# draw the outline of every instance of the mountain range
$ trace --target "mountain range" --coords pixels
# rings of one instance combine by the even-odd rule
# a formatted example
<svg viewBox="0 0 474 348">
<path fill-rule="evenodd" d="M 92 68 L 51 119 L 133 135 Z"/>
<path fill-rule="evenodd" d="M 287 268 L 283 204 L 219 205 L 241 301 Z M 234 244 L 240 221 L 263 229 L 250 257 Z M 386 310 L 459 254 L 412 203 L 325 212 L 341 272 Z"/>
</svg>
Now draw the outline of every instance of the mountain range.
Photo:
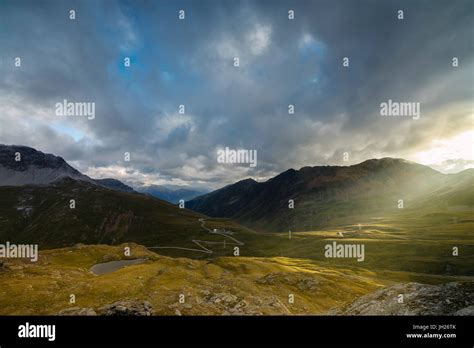
<svg viewBox="0 0 474 348">
<path fill-rule="evenodd" d="M 63 158 L 50 154 L 46 154 L 29 147 L 23 146 L 14 146 L 0 145 L 0 186 L 20 186 L 29 184 L 34 185 L 48 185 L 59 179 L 68 178 L 87 182 L 118 191 L 131 193 L 138 192 L 147 194 L 175 204 L 182 200 L 188 200 L 206 193 L 206 191 L 192 189 L 180 186 L 172 185 L 154 185 L 140 186 L 135 189 L 119 180 L 113 178 L 93 179 L 81 173 L 68 164 Z M 14 155 L 19 154 L 20 158 Z"/>
<path fill-rule="evenodd" d="M 201 227 L 203 215 L 186 209 L 180 209 L 175 205 L 149 195 L 138 193 L 130 187 L 115 179 L 105 179 L 95 180 L 79 172 L 60 157 L 43 153 L 29 147 L 0 145 L 0 241 L 9 241 L 13 243 L 39 243 L 41 248 L 51 248 L 69 246 L 79 243 L 90 244 L 116 244 L 124 242 L 136 242 L 148 246 L 196 247 L 192 239 L 204 235 L 212 240 L 214 236 L 207 236 L 208 232 Z M 245 235 L 249 230 L 230 221 L 207 219 L 206 223 L 209 228 L 230 228 Z M 74 207 L 70 208 L 72 199 Z"/>
<path fill-rule="evenodd" d="M 367 214 L 392 215 L 402 208 L 425 207 L 472 206 L 474 202 L 473 168 L 457 174 L 443 174 L 423 165 L 401 159 L 390 158 L 372 159 L 352 166 L 326 166 L 304 167 L 298 170 L 290 169 L 264 182 L 247 179 L 186 201 L 185 210 L 166 202 L 198 195 L 196 191 L 183 191 L 154 186 L 138 189 L 148 194 L 143 194 L 115 179 L 92 179 L 73 168 L 63 159 L 28 147 L 0 145 L 0 238 L 4 239 L 41 242 L 53 247 L 82 243 L 115 243 L 133 241 L 145 244 L 178 245 L 194 246 L 192 238 L 204 232 L 199 219 L 209 216 L 208 224 L 214 228 L 230 227 L 243 233 L 243 240 L 256 231 L 271 232 L 304 231 L 353 221 Z M 69 208 L 70 199 L 77 201 L 75 210 Z M 14 160 L 19 152 L 21 156 L 20 162 Z"/>
<path fill-rule="evenodd" d="M 145 186 L 137 187 L 137 191 L 143 193 L 165 200 L 171 203 L 177 204 L 181 200 L 186 201 L 202 195 L 206 193 L 205 191 L 192 189 L 176 186 L 152 185 Z"/>
<path fill-rule="evenodd" d="M 326 166 L 304 167 L 299 170 L 290 169 L 264 182 L 257 182 L 252 179 L 243 180 L 202 196 L 197 197 L 186 203 L 186 207 L 209 216 L 230 218 L 257 230 L 272 232 L 286 232 L 290 230 L 308 230 L 330 224 L 345 217 L 362 215 L 369 212 L 393 212 L 408 206 L 418 204 L 445 204 L 472 205 L 474 200 L 473 181 L 474 169 L 469 169 L 457 174 L 443 174 L 426 166 L 396 158 L 370 159 L 359 164 L 348 166 Z M 292 199 L 294 207 L 290 207 Z"/>
</svg>

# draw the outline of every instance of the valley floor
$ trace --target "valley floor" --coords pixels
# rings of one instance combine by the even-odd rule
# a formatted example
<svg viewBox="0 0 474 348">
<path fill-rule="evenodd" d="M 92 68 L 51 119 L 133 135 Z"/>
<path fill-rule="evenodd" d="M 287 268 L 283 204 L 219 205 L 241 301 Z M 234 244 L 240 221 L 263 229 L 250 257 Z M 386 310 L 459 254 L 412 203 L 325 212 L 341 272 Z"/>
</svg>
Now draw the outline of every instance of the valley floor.
<svg viewBox="0 0 474 348">
<path fill-rule="evenodd" d="M 179 245 L 178 237 L 169 245 L 181 248 L 161 249 L 156 253 L 142 245 L 132 243 L 113 246 L 79 244 L 69 248 L 42 250 L 37 263 L 16 259 L 0 260 L 0 315 L 233 315 L 360 315 L 383 314 L 395 315 L 414 314 L 474 314 L 474 243 L 472 210 L 446 213 L 441 212 L 421 214 L 417 211 L 386 217 L 359 217 L 360 224 L 342 222 L 326 230 L 285 234 L 261 234 L 239 231 L 227 237 L 221 233 L 213 233 L 217 223 L 211 221 L 209 228 L 200 220 L 202 232 L 189 234 L 185 240 L 188 244 Z M 364 244 L 365 255 L 362 263 L 353 258 L 325 258 L 325 246 L 335 242 L 342 244 Z M 113 272 L 96 274 L 90 270 L 94 265 L 125 259 L 143 259 L 122 268 L 113 267 Z M 210 254 L 185 250 L 181 247 L 197 248 L 192 241 L 198 238 L 214 251 Z M 234 245 L 240 246 L 240 256 L 231 256 Z M 125 246 L 131 247 L 131 256 L 124 257 Z M 222 244 L 225 239 L 230 245 Z"/>
</svg>

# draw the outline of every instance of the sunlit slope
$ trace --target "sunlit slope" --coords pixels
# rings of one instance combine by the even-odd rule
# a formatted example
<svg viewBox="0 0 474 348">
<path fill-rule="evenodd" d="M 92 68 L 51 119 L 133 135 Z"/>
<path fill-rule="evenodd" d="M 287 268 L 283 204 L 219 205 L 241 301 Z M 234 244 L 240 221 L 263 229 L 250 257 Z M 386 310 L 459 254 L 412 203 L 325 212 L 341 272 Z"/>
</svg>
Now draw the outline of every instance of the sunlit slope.
<svg viewBox="0 0 474 348">
<path fill-rule="evenodd" d="M 375 280 L 372 272 L 325 268 L 300 259 L 272 258 L 222 257 L 213 262 L 160 256 L 137 245 L 131 245 L 133 257 L 148 258 L 146 263 L 126 267 L 112 273 L 98 276 L 88 271 L 94 264 L 123 258 L 123 246 L 101 246 L 86 246 L 42 252 L 39 260 L 36 264 L 15 260 L 8 261 L 0 275 L 0 315 L 26 314 L 39 315 L 53 315 L 72 307 L 89 308 L 98 311 L 104 305 L 127 299 L 150 302 L 156 315 L 246 314 L 250 315 L 269 314 L 322 314 L 332 309 L 347 305 L 360 296 L 379 288 L 389 282 Z M 76 304 L 69 304 L 70 294 L 75 294 Z M 185 294 L 185 303 L 179 304 L 179 294 Z M 294 295 L 294 303 L 289 302 L 289 295 Z"/>
<path fill-rule="evenodd" d="M 308 258 L 329 267 L 342 267 L 363 268 L 385 273 L 404 272 L 407 280 L 425 275 L 429 277 L 434 275 L 449 276 L 474 276 L 474 225 L 471 212 L 463 212 L 457 211 L 450 214 L 440 212 L 423 214 L 416 212 L 401 214 L 388 217 L 381 216 L 377 218 L 361 216 L 357 224 L 344 224 L 323 230 L 300 232 L 294 231 L 291 235 L 273 234 L 279 240 L 267 248 L 266 253 L 274 255 L 290 257 Z M 360 262 L 352 258 L 326 258 L 324 254 L 325 246 L 333 242 L 344 244 L 359 244 L 364 245 L 365 251 L 364 261 Z M 459 255 L 455 256 L 455 248 Z"/>
<path fill-rule="evenodd" d="M 408 282 L 439 284 L 449 282 L 460 284 L 473 283 L 473 277 L 430 275 L 406 272 L 359 268 L 298 258 L 276 257 L 220 257 L 212 261 L 165 257 L 152 252 L 137 244 L 126 244 L 118 246 L 94 245 L 80 245 L 70 248 L 42 251 L 38 262 L 33 264 L 23 260 L 9 260 L 2 263 L 0 275 L 0 315 L 53 315 L 66 312 L 76 314 L 85 311 L 101 314 L 104 307 L 119 301 L 149 302 L 156 315 L 260 315 L 265 314 L 280 315 L 334 314 L 351 305 L 354 301 L 383 287 Z M 98 276 L 89 271 L 94 264 L 124 259 L 123 250 L 126 245 L 131 248 L 133 258 L 141 258 L 147 261 Z M 71 293 L 75 295 L 75 304 L 69 302 Z M 179 303 L 180 295 L 184 295 L 184 303 Z M 365 267 L 372 267 L 374 263 L 367 263 Z"/>
<path fill-rule="evenodd" d="M 230 217 L 243 224 L 260 231 L 275 232 L 286 232 L 290 230 L 305 230 L 309 231 L 338 224 L 341 219 L 356 220 L 361 215 L 371 215 L 376 216 L 396 213 L 401 201 L 405 208 L 417 206 L 424 209 L 428 206 L 444 209 L 451 205 L 472 205 L 474 193 L 473 169 L 454 175 L 445 175 L 425 166 L 399 159 L 385 158 L 377 160 L 369 160 L 354 166 L 342 167 L 333 166 L 315 167 L 304 167 L 297 171 L 291 169 L 265 182 L 259 183 L 248 179 L 194 199 L 188 203 L 188 207 L 209 216 L 220 217 Z M 291 199 L 294 203 L 294 209 L 289 206 Z"/>
</svg>

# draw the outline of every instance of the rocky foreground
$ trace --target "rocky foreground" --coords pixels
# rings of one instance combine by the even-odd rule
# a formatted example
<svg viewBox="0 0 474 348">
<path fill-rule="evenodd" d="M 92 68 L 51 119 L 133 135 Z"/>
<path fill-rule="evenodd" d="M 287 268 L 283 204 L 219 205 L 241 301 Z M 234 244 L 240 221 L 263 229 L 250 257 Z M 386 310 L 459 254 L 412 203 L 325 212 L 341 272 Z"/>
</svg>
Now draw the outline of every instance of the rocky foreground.
<svg viewBox="0 0 474 348">
<path fill-rule="evenodd" d="M 416 283 L 399 284 L 382 289 L 368 295 L 364 296 L 357 300 L 345 310 L 332 311 L 327 314 L 336 315 L 474 315 L 474 283 L 462 283 L 453 282 L 436 286 Z M 155 313 L 149 301 L 128 300 L 126 301 L 119 301 L 103 307 L 96 311 L 91 308 L 72 307 L 59 312 L 58 315 L 82 315 L 131 316 L 150 316 Z M 262 311 L 254 306 L 249 306 L 248 302 L 231 294 L 223 293 L 212 295 L 208 293 L 204 300 L 210 304 L 217 304 L 230 305 L 228 310 L 223 311 L 222 315 L 248 315 L 252 314 L 263 315 Z M 181 315 L 180 305 L 176 304 L 169 307 L 174 309 L 176 315 Z M 399 303 L 399 294 L 404 295 L 403 302 Z M 275 301 L 276 307 L 284 307 L 284 305 Z M 192 305 L 188 304 L 184 308 L 192 308 Z M 273 275 L 263 280 L 273 279 Z"/>
<path fill-rule="evenodd" d="M 474 282 L 468 282 L 464 283 L 456 282 L 451 282 L 440 285 L 430 285 L 415 283 L 409 283 L 397 284 L 377 291 L 368 295 L 361 297 L 346 309 L 339 312 L 338 314 L 349 315 L 474 315 Z M 400 295 L 404 295 L 402 301 Z"/>
</svg>

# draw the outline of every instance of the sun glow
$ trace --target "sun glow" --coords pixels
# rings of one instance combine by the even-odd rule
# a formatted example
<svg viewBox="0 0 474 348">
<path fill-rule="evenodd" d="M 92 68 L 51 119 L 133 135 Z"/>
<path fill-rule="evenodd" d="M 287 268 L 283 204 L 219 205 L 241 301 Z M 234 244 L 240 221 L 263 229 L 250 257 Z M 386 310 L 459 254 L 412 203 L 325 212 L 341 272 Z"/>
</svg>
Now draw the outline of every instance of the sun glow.
<svg viewBox="0 0 474 348">
<path fill-rule="evenodd" d="M 413 160 L 419 163 L 427 165 L 440 164 L 445 161 L 450 160 L 459 160 L 474 161 L 474 130 L 461 133 L 453 137 L 446 139 L 437 139 L 432 141 L 428 149 L 414 154 Z"/>
</svg>

